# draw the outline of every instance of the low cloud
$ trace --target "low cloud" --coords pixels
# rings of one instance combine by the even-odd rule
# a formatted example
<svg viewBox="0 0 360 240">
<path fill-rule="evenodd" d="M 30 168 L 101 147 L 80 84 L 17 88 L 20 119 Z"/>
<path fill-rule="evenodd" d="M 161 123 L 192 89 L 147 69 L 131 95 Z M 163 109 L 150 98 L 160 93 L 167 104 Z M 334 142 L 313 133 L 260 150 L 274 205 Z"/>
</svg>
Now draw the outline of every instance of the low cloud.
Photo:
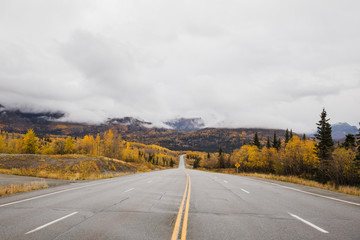
<svg viewBox="0 0 360 240">
<path fill-rule="evenodd" d="M 31 109 L 35 111 L 51 110 L 68 112 L 66 120 L 99 122 L 109 117 L 133 116 L 157 123 L 176 117 L 202 117 L 209 126 L 291 128 L 299 132 L 308 132 L 313 130 L 323 107 L 327 109 L 333 122 L 346 121 L 354 125 L 359 121 L 359 115 L 354 111 L 355 103 L 360 102 L 360 46 L 360 34 L 354 25 L 360 18 L 357 10 L 360 3 L 353 1 L 344 3 L 321 0 L 315 4 L 311 2 L 278 0 L 270 3 L 264 0 L 219 3 L 215 1 L 185 1 L 176 3 L 162 0 L 152 1 L 132 1 L 127 3 L 111 0 L 105 4 L 99 0 L 69 2 L 55 1 L 51 4 L 43 0 L 34 5 L 25 3 L 20 5 L 12 1 L 5 1 L 0 13 L 0 101 L 5 106 Z"/>
</svg>

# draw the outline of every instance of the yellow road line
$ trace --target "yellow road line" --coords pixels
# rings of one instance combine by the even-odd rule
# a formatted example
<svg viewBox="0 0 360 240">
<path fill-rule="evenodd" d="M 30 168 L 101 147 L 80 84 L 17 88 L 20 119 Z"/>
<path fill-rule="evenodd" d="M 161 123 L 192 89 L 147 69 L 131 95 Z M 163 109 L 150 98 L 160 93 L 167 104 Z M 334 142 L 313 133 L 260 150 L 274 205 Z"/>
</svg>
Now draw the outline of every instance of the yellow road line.
<svg viewBox="0 0 360 240">
<path fill-rule="evenodd" d="M 187 173 L 187 181 L 184 194 L 183 196 L 179 210 L 175 224 L 173 232 L 171 239 L 172 240 L 177 240 L 182 216 L 184 204 L 188 188 L 189 182 L 189 176 Z"/>
<path fill-rule="evenodd" d="M 183 223 L 182 228 L 181 240 L 186 240 L 187 228 L 188 220 L 189 206 L 190 202 L 191 188 L 191 180 L 189 175 L 188 174 L 189 178 L 189 182 L 188 193 L 187 197 L 185 210 Z"/>
</svg>

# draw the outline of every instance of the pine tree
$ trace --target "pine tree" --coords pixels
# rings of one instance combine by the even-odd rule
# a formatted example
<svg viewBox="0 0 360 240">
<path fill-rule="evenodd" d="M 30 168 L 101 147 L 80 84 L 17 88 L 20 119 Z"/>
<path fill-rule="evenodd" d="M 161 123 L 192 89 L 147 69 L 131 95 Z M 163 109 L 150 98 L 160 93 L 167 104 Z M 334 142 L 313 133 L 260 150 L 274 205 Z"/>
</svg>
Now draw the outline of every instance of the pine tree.
<svg viewBox="0 0 360 240">
<path fill-rule="evenodd" d="M 277 132 L 274 132 L 273 145 L 272 147 L 277 149 L 278 150 L 279 150 L 281 146 L 281 142 L 280 137 L 278 140 L 276 133 Z"/>
<path fill-rule="evenodd" d="M 289 136 L 290 140 L 293 138 L 293 132 L 291 128 Z"/>
<path fill-rule="evenodd" d="M 221 156 L 223 152 L 221 145 L 219 148 L 219 156 Z"/>
<path fill-rule="evenodd" d="M 348 149 L 355 150 L 356 146 L 355 136 L 354 135 L 349 133 L 349 134 L 346 135 L 346 138 L 343 144 L 341 145 L 346 149 Z"/>
<path fill-rule="evenodd" d="M 219 150 L 218 160 L 219 162 L 219 168 L 225 168 L 225 161 L 224 157 L 222 153 L 223 153 L 222 147 L 220 145 Z"/>
<path fill-rule="evenodd" d="M 315 136 L 318 141 L 316 145 L 317 153 L 318 157 L 322 160 L 327 160 L 331 159 L 332 152 L 334 147 L 334 143 L 332 137 L 332 130 L 331 126 L 329 122 L 330 119 L 327 119 L 327 114 L 325 110 L 324 108 L 320 116 L 321 118 L 317 124 L 317 134 L 315 134 Z"/>
<path fill-rule="evenodd" d="M 258 133 L 256 131 L 255 134 L 253 142 L 253 145 L 258 147 L 259 149 L 260 147 L 260 142 L 258 137 Z"/>
<path fill-rule="evenodd" d="M 302 141 L 306 141 L 307 139 L 306 134 L 303 134 Z"/>
<path fill-rule="evenodd" d="M 271 145 L 269 136 L 268 135 L 267 140 L 266 146 L 269 150 L 271 147 Z"/>
<path fill-rule="evenodd" d="M 285 143 L 286 145 L 289 141 L 290 140 L 289 133 L 288 129 L 286 129 L 285 136 Z"/>
<path fill-rule="evenodd" d="M 272 147 L 275 148 L 277 148 L 278 143 L 277 145 L 277 139 L 276 132 L 274 132 L 273 141 Z"/>
<path fill-rule="evenodd" d="M 200 158 L 196 157 L 194 162 L 193 165 L 194 170 L 195 169 L 199 167 L 200 165 Z"/>
<path fill-rule="evenodd" d="M 357 158 L 356 156 L 357 162 L 360 168 L 360 127 L 359 128 L 359 133 L 355 136 L 357 136 Z M 359 124 L 360 125 L 360 121 Z"/>
</svg>

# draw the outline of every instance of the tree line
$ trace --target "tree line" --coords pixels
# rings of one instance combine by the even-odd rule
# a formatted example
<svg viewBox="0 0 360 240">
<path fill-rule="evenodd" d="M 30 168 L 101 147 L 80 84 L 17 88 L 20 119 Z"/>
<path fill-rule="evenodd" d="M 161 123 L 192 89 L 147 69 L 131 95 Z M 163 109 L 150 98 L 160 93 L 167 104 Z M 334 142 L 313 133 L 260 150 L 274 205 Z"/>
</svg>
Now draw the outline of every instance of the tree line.
<svg viewBox="0 0 360 240">
<path fill-rule="evenodd" d="M 119 134 L 110 130 L 96 136 L 86 135 L 82 138 L 72 138 L 71 136 L 55 138 L 38 138 L 33 130 L 29 129 L 25 135 L 1 131 L 0 138 L 0 153 L 25 154 L 43 154 L 47 155 L 68 154 L 79 154 L 101 156 L 123 160 L 128 162 L 145 163 L 149 163 L 154 165 L 167 166 L 173 167 L 178 161 L 177 158 L 177 153 L 168 149 L 155 145 L 148 145 L 137 143 L 124 141 Z"/>
<path fill-rule="evenodd" d="M 301 137 L 293 134 L 291 130 L 286 130 L 284 138 L 281 140 L 274 131 L 273 139 L 267 138 L 266 144 L 261 145 L 258 134 L 254 134 L 253 142 L 232 151 L 230 154 L 224 153 L 220 147 L 218 153 L 212 153 L 192 152 L 187 154 L 187 158 L 193 163 L 194 168 L 200 167 L 209 168 L 235 168 L 235 164 L 239 164 L 239 170 L 245 172 L 252 172 L 269 173 L 281 175 L 293 175 L 325 183 L 329 181 L 333 182 L 335 186 L 342 185 L 360 185 L 360 133 L 355 136 L 349 133 L 346 137 L 344 143 L 335 145 L 331 135 L 331 126 L 324 108 L 317 126 L 317 132 L 314 139 L 307 138 L 305 134 Z"/>
</svg>

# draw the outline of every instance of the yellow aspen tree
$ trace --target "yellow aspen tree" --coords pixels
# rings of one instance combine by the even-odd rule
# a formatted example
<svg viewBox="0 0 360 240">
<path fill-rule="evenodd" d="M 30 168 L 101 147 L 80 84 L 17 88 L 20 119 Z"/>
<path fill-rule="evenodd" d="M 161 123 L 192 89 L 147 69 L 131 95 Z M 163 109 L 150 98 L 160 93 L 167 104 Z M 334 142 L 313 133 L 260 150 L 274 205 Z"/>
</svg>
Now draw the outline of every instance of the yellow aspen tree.
<svg viewBox="0 0 360 240">
<path fill-rule="evenodd" d="M 35 132 L 31 129 L 30 128 L 24 137 L 23 140 L 23 145 L 22 147 L 23 153 L 30 154 L 35 154 L 38 148 L 37 140 L 36 137 Z"/>
<path fill-rule="evenodd" d="M 65 144 L 65 153 L 72 154 L 74 152 L 75 146 L 73 141 L 71 137 L 72 136 L 68 136 L 66 139 Z"/>
<path fill-rule="evenodd" d="M 104 137 L 104 155 L 107 157 L 113 157 L 114 155 L 114 135 L 110 128 L 110 130 L 107 132 L 105 132 Z"/>
<path fill-rule="evenodd" d="M 4 153 L 5 151 L 5 144 L 4 139 L 2 135 L 0 135 L 0 153 Z"/>
<path fill-rule="evenodd" d="M 98 133 L 95 140 L 96 144 L 96 154 L 94 155 L 101 155 L 101 151 L 100 147 L 101 141 L 100 136 Z"/>
</svg>

